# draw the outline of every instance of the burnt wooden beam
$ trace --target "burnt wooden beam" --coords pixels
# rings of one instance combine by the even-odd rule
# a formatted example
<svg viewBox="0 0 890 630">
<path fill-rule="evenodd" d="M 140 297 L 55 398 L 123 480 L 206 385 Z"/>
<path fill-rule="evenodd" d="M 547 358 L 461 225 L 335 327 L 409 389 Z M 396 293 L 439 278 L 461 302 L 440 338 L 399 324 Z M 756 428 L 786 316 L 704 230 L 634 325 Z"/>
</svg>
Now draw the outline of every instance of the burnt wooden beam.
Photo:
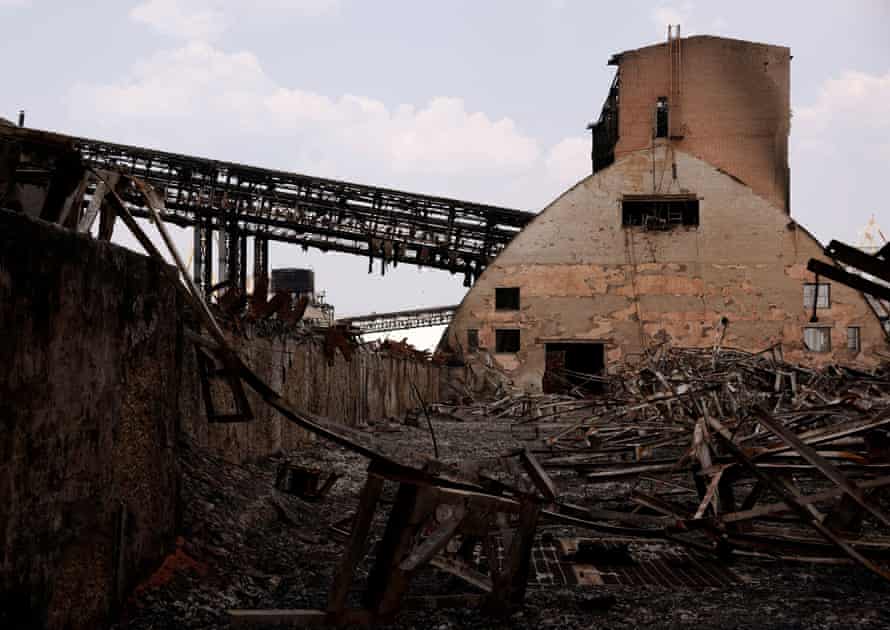
<svg viewBox="0 0 890 630">
<path fill-rule="evenodd" d="M 524 449 L 519 454 L 520 460 L 537 488 L 547 500 L 552 501 L 556 500 L 557 496 L 557 490 L 555 484 L 534 455 L 528 449 Z"/>
<path fill-rule="evenodd" d="M 808 262 L 807 269 L 812 272 L 835 281 L 879 299 L 890 301 L 890 288 L 878 284 L 868 280 L 858 275 L 850 273 L 840 268 L 816 259 L 812 259 Z"/>
<path fill-rule="evenodd" d="M 876 506 L 866 499 L 864 493 L 839 470 L 823 457 L 813 448 L 801 440 L 792 432 L 762 409 L 756 407 L 755 412 L 758 422 L 773 433 L 815 467 L 864 509 L 886 526 L 890 526 L 890 519 Z"/>
<path fill-rule="evenodd" d="M 813 505 L 800 502 L 803 496 L 791 482 L 777 479 L 752 461 L 733 441 L 731 433 L 717 419 L 708 417 L 708 422 L 723 445 L 732 455 L 770 490 L 778 496 L 802 521 L 810 526 L 830 543 L 834 545 L 852 560 L 885 580 L 890 581 L 890 572 L 878 565 L 855 549 L 848 541 L 840 537 L 823 524 L 823 517 Z"/>
<path fill-rule="evenodd" d="M 843 264 L 853 267 L 890 283 L 890 262 L 869 254 L 857 248 L 845 244 L 836 240 L 832 240 L 824 251 L 825 255 Z"/>
<path fill-rule="evenodd" d="M 347 596 L 355 568 L 364 556 L 367 546 L 367 540 L 375 511 L 383 488 L 384 479 L 369 470 L 368 476 L 364 487 L 361 493 L 349 540 L 337 571 L 328 596 L 328 610 L 331 620 L 339 619 L 344 610 Z"/>
</svg>

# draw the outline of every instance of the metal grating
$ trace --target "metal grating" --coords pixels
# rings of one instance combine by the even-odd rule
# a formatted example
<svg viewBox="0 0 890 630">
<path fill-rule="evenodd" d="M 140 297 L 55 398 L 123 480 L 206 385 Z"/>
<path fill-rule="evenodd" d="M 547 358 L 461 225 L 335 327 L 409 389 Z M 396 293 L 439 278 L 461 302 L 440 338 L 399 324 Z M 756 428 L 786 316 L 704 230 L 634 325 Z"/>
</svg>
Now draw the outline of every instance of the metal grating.
<svg viewBox="0 0 890 630">
<path fill-rule="evenodd" d="M 596 586 L 611 585 L 670 588 L 702 588 L 723 587 L 740 583 L 740 578 L 731 571 L 713 560 L 680 552 L 670 551 L 645 559 L 630 558 L 625 562 L 605 561 L 601 563 L 576 562 L 571 559 L 579 548 L 579 544 L 586 542 L 608 546 L 613 542 L 605 539 L 567 538 L 536 541 L 532 554 L 533 574 L 529 580 L 534 584 L 542 587 L 559 586 Z M 487 573 L 488 562 L 482 546 L 478 544 L 474 558 L 479 571 Z M 504 547 L 502 539 L 498 535 L 496 542 L 499 566 L 503 561 Z"/>
</svg>

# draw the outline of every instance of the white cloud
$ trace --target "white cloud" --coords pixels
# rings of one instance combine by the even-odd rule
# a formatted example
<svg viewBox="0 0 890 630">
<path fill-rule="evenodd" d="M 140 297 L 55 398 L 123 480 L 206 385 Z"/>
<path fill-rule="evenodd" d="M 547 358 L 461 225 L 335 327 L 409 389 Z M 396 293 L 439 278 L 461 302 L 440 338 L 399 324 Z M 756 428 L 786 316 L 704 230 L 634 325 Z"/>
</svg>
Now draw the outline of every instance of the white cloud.
<svg viewBox="0 0 890 630">
<path fill-rule="evenodd" d="M 887 206 L 881 189 L 890 161 L 890 69 L 883 73 L 872 74 L 860 71 L 849 70 L 823 82 L 813 103 L 794 109 L 791 138 L 792 202 L 794 214 L 823 239 L 836 238 L 843 240 L 855 238 L 855 231 L 875 213 L 879 219 L 886 216 Z"/>
<path fill-rule="evenodd" d="M 118 84 L 91 85 L 79 83 L 72 88 L 72 100 L 85 111 L 92 111 L 109 116 L 119 116 L 130 119 L 162 117 L 182 117 L 197 116 L 209 110 L 227 110 L 233 106 L 232 96 L 246 93 L 251 94 L 263 88 L 268 82 L 255 56 L 246 52 L 230 54 L 224 53 L 203 42 L 195 42 L 179 49 L 158 53 L 148 60 L 136 65 L 131 80 Z"/>
<path fill-rule="evenodd" d="M 796 109 L 794 118 L 795 128 L 799 128 L 802 135 L 816 134 L 826 129 L 830 124 L 841 123 L 877 129 L 890 128 L 890 70 L 882 76 L 856 71 L 846 71 L 838 78 L 827 79 L 823 84 L 816 101 L 813 105 Z"/>
<path fill-rule="evenodd" d="M 245 7 L 251 10 L 260 9 L 277 9 L 294 11 L 304 15 L 314 16 L 335 11 L 339 9 L 341 3 L 340 0 L 219 0 L 228 5 L 238 7 Z"/>
<path fill-rule="evenodd" d="M 546 176 L 555 184 L 554 188 L 559 191 L 566 189 L 591 173 L 591 141 L 589 136 L 579 136 L 564 139 L 550 149 L 544 161 Z"/>
<path fill-rule="evenodd" d="M 296 160 L 302 168 L 319 164 L 336 169 L 338 165 L 364 163 L 371 169 L 395 174 L 478 177 L 487 174 L 515 174 L 540 165 L 538 143 L 523 133 L 511 119 L 471 110 L 461 98 L 435 97 L 422 106 L 406 105 L 390 107 L 375 98 L 348 94 L 335 98 L 313 92 L 277 85 L 266 75 L 256 57 L 249 52 L 227 53 L 199 41 L 172 51 L 161 52 L 135 67 L 127 81 L 109 84 L 76 84 L 71 93 L 72 110 L 77 118 L 99 117 L 107 124 L 149 125 L 162 119 L 167 127 L 187 128 L 194 134 L 217 134 L 232 137 L 274 138 L 276 145 L 298 147 Z"/>
<path fill-rule="evenodd" d="M 663 40 L 667 37 L 667 25 L 681 25 L 681 30 L 683 35 L 687 35 L 691 33 L 692 17 L 694 6 L 693 2 L 685 2 L 679 5 L 669 5 L 663 4 L 650 10 L 650 18 L 653 22 L 658 34 Z"/>
<path fill-rule="evenodd" d="M 0 0 L 0 8 L 20 8 L 27 7 L 31 6 L 32 2 L 31 0 Z"/>
<path fill-rule="evenodd" d="M 149 26 L 164 35 L 187 40 L 215 40 L 248 12 L 279 10 L 296 12 L 308 16 L 316 16 L 339 8 L 339 0 L 144 0 L 129 12 L 131 19 Z M 15 2 L 24 0 L 0 0 L 0 2 Z"/>
<path fill-rule="evenodd" d="M 166 35 L 192 40 L 208 40 L 216 38 L 224 32 L 226 25 L 223 14 L 219 11 L 209 7 L 198 7 L 182 0 L 147 0 L 131 9 L 129 14 L 131 19 L 145 24 Z"/>
<path fill-rule="evenodd" d="M 681 35 L 685 37 L 695 34 L 716 34 L 726 32 L 729 25 L 727 20 L 719 15 L 708 21 L 703 18 L 693 2 L 687 1 L 677 4 L 661 4 L 651 10 L 649 16 L 655 27 L 658 36 L 662 39 L 666 39 L 667 33 L 667 25 L 681 25 Z"/>
<path fill-rule="evenodd" d="M 890 130 L 890 71 L 883 75 L 873 75 L 858 71 L 846 71 L 839 77 L 826 80 L 821 87 L 815 103 L 794 109 L 792 121 L 792 146 L 797 149 L 799 154 L 813 153 L 825 156 L 836 153 L 844 147 L 855 146 L 868 149 L 860 154 L 886 160 L 890 154 L 890 142 L 887 137 Z"/>
</svg>

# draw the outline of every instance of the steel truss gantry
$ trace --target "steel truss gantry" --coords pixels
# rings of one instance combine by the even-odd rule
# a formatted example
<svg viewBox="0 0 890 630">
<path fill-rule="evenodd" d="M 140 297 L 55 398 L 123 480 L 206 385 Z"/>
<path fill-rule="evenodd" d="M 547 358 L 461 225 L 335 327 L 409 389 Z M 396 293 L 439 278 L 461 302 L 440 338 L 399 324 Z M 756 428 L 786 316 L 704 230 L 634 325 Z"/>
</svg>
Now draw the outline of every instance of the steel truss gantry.
<svg viewBox="0 0 890 630">
<path fill-rule="evenodd" d="M 350 317 L 339 319 L 341 323 L 348 324 L 364 333 L 379 333 L 442 325 L 446 325 L 450 323 L 459 305 L 444 306 L 380 313 Z"/>
<path fill-rule="evenodd" d="M 468 285 L 477 278 L 484 268 L 533 217 L 532 213 L 446 198 L 406 192 L 89 139 L 22 128 L 18 133 L 49 137 L 72 144 L 88 167 L 103 171 L 117 171 L 143 179 L 157 189 L 164 204 L 161 215 L 165 222 L 195 228 L 194 276 L 204 290 L 210 289 L 214 232 L 226 235 L 220 241 L 220 278 L 244 288 L 246 279 L 246 237 L 256 237 L 255 272 L 267 273 L 269 241 L 288 242 L 325 251 L 344 252 L 368 257 L 381 260 L 381 265 L 405 263 L 462 273 Z M 147 217 L 148 212 L 140 195 L 126 197 L 134 216 Z"/>
</svg>

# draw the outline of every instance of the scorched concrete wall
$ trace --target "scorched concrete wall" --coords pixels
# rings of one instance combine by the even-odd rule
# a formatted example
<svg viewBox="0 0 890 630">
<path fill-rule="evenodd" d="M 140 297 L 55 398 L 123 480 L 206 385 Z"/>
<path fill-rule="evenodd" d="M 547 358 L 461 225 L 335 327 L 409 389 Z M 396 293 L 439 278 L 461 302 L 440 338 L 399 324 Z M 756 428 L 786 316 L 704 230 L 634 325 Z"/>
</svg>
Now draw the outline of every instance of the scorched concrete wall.
<svg viewBox="0 0 890 630">
<path fill-rule="evenodd" d="M 237 425 L 207 425 L 194 349 L 183 333 L 189 317 L 159 265 L 145 256 L 17 214 L 0 210 L 0 426 L 0 628 L 94 628 L 104 626 L 121 600 L 169 552 L 175 535 L 178 491 L 175 445 L 177 437 L 186 436 L 235 462 L 303 445 L 310 438 L 248 391 L 256 419 Z M 262 337 L 247 323 L 228 334 L 233 345 L 268 384 L 284 393 L 297 407 L 348 424 L 403 414 L 418 405 L 410 384 L 414 383 L 427 403 L 439 401 L 440 366 L 427 362 L 359 349 L 348 363 L 339 352 L 329 362 L 317 337 L 289 335 Z"/>
<path fill-rule="evenodd" d="M 178 304 L 174 288 L 162 281 L 159 265 L 140 255 L 15 214 L 0 210 L 0 528 L 2 559 L 0 566 L 0 628 L 100 628 L 120 598 L 167 553 L 174 535 L 178 482 L 173 451 L 180 393 L 178 367 Z"/>
<path fill-rule="evenodd" d="M 249 365 L 272 387 L 280 392 L 300 409 L 352 426 L 389 417 L 402 417 L 408 410 L 420 407 L 411 384 L 415 385 L 426 403 L 439 402 L 439 384 L 444 368 L 431 362 L 386 354 L 361 348 L 347 361 L 338 350 L 330 361 L 325 355 L 322 340 L 317 337 L 289 335 L 261 337 L 248 325 L 242 333 L 229 335 L 230 341 Z M 228 424 L 207 424 L 202 396 L 195 394 L 184 401 L 183 428 L 197 443 L 207 446 L 227 459 L 238 462 L 307 444 L 310 436 L 263 402 L 253 391 L 247 391 L 256 420 L 248 423 Z M 194 380 L 188 384 L 190 391 L 198 391 L 197 371 L 193 366 L 195 359 L 191 348 L 188 354 L 186 376 Z"/>
</svg>

